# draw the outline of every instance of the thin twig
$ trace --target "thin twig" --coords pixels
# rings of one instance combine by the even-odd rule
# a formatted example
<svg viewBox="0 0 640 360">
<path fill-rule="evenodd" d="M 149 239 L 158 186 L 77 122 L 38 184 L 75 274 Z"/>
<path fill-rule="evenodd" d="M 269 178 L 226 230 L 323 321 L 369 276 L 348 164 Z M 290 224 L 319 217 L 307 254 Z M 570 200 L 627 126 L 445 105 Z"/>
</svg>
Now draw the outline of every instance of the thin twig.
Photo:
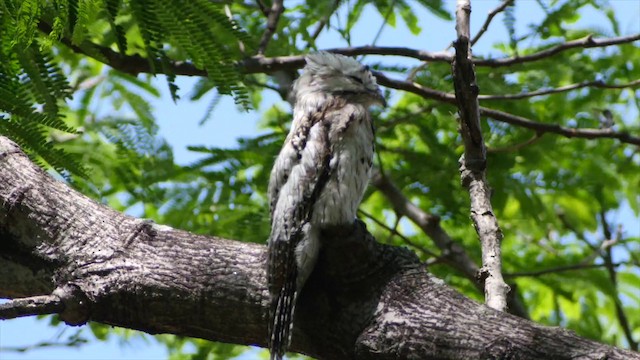
<svg viewBox="0 0 640 360">
<path fill-rule="evenodd" d="M 310 36 L 310 37 L 314 43 L 317 38 L 320 34 L 328 22 L 331 16 L 335 11 L 338 7 L 340 3 L 340 0 L 335 0 L 334 4 L 333 4 L 330 12 L 324 16 L 322 18 L 318 23 L 316 27 Z"/>
<path fill-rule="evenodd" d="M 448 263 L 474 282 L 478 271 L 478 267 L 461 246 L 451 239 L 440 225 L 440 217 L 426 212 L 415 205 L 408 199 L 404 195 L 391 181 L 391 180 L 378 171 L 375 171 L 371 179 L 371 184 L 376 188 L 388 199 L 397 215 L 406 217 L 421 229 L 434 243 L 442 252 L 443 256 L 450 259 Z M 482 284 L 477 287 L 483 291 Z"/>
<path fill-rule="evenodd" d="M 548 274 L 577 270 L 597 268 L 607 267 L 607 264 L 585 264 L 582 260 L 580 263 L 571 265 L 560 266 L 552 268 L 541 270 L 527 271 L 508 273 L 503 274 L 506 278 L 525 277 L 536 277 Z M 619 263 L 613 263 L 612 265 L 616 267 L 627 264 L 623 262 Z"/>
<path fill-rule="evenodd" d="M 257 6 L 264 16 L 268 16 L 269 12 L 269 10 L 264 3 L 260 0 L 256 0 L 256 4 Z"/>
<path fill-rule="evenodd" d="M 588 81 L 580 83 L 567 85 L 565 86 L 543 90 L 539 90 L 525 93 L 517 94 L 491 95 L 478 95 L 479 100 L 504 100 L 521 99 L 544 95 L 559 93 L 587 87 L 597 88 L 614 89 L 634 88 L 635 87 L 640 86 L 640 79 L 628 83 L 615 85 L 607 84 L 600 80 L 594 81 Z"/>
<path fill-rule="evenodd" d="M 612 249 L 610 247 L 606 249 L 603 257 L 614 291 L 611 295 L 615 306 L 617 319 L 622 329 L 626 339 L 629 344 L 630 349 L 637 351 L 638 349 L 638 342 L 634 340 L 632 330 L 618 294 L 618 289 L 617 274 L 612 257 Z M 599 213 L 605 239 L 613 239 L 613 235 L 611 232 L 610 227 L 606 218 L 606 214 L 604 208 Z M 615 241 L 617 242 L 621 240 L 622 235 L 622 231 L 619 229 L 616 234 Z"/>
<path fill-rule="evenodd" d="M 499 67 L 535 61 L 550 57 L 567 50 L 577 48 L 583 48 L 606 47 L 608 46 L 634 42 L 640 40 L 640 34 L 635 34 L 626 36 L 612 38 L 598 39 L 594 39 L 592 35 L 589 35 L 583 38 L 566 42 L 560 44 L 539 52 L 524 56 L 519 56 L 500 59 L 492 59 L 474 60 L 475 66 Z"/>
<path fill-rule="evenodd" d="M 542 137 L 545 133 L 535 133 L 531 138 L 521 143 L 516 144 L 498 148 L 491 148 L 487 147 L 487 153 L 492 153 L 511 152 L 515 152 L 527 146 L 537 143 Z"/>
<path fill-rule="evenodd" d="M 389 16 L 393 13 L 396 2 L 396 0 L 392 0 L 390 5 L 389 6 L 388 10 L 383 19 L 383 21 L 378 30 L 372 41 L 371 46 L 375 46 L 381 35 L 383 30 L 387 24 Z"/>
<path fill-rule="evenodd" d="M 486 178 L 486 150 L 481 128 L 481 118 L 475 72 L 471 58 L 471 47 L 469 42 L 471 5 L 469 0 L 458 0 L 456 8 L 456 23 L 457 39 L 454 45 L 456 55 L 452 67 L 459 117 L 459 129 L 464 145 L 464 154 L 460 161 L 460 169 L 462 185 L 468 189 L 470 196 L 470 215 L 480 240 L 482 252 L 482 261 L 481 276 L 485 283 L 485 302 L 488 307 L 504 312 L 507 308 L 507 294 L 510 289 L 503 279 L 501 260 L 501 243 L 503 236 L 497 220 L 494 214 L 490 200 L 490 187 Z"/>
<path fill-rule="evenodd" d="M 475 45 L 476 43 L 487 30 L 491 22 L 495 16 L 506 9 L 510 5 L 515 1 L 513 0 L 504 0 L 500 5 L 488 13 L 488 15 L 483 25 L 479 31 L 471 41 L 471 46 Z"/>
<path fill-rule="evenodd" d="M 258 49 L 258 55 L 264 55 L 269 42 L 275 33 L 279 19 L 284 10 L 283 0 L 273 0 L 272 5 L 268 13 L 267 20 L 267 25 L 260 42 Z"/>
<path fill-rule="evenodd" d="M 368 218 L 374 222 L 379 226 L 390 232 L 390 234 L 397 236 L 401 239 L 408 245 L 417 249 L 421 251 L 431 257 L 436 258 L 439 256 L 434 253 L 428 249 L 423 246 L 417 244 L 413 241 L 397 231 L 397 230 L 390 227 L 372 215 L 362 210 L 358 210 L 358 212 Z M 400 219 L 400 217 L 397 218 Z"/>
</svg>

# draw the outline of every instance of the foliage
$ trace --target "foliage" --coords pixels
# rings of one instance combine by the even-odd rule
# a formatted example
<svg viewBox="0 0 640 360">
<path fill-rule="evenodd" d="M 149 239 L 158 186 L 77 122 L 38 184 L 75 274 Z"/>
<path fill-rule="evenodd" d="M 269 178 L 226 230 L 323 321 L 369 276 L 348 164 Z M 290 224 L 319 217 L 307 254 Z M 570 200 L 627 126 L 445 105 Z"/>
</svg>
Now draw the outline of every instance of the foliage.
<svg viewBox="0 0 640 360">
<path fill-rule="evenodd" d="M 264 31 L 265 21 L 257 2 L 197 1 L 120 1 L 114 0 L 26 1 L 4 0 L 1 10 L 0 97 L 0 132 L 17 141 L 42 163 L 73 175 L 68 178 L 77 189 L 117 209 L 190 231 L 261 243 L 268 233 L 265 190 L 271 164 L 287 131 L 290 113 L 284 104 L 261 105 L 262 94 L 274 89 L 286 93 L 278 73 L 241 74 L 235 63 L 255 53 L 254 47 Z M 504 273 L 534 321 L 569 328 L 584 336 L 620 346 L 631 347 L 621 325 L 620 310 L 633 330 L 640 328 L 639 266 L 640 238 L 630 219 L 639 215 L 640 157 L 638 146 L 612 139 L 581 139 L 534 131 L 490 118 L 483 123 L 488 152 L 488 178 L 494 190 L 492 202 L 504 234 L 503 253 Z M 414 205 L 441 218 L 441 227 L 479 264 L 480 250 L 474 229 L 470 226 L 468 196 L 459 184 L 458 161 L 462 151 L 452 104 L 425 99 L 414 93 L 392 92 L 390 109 L 377 113 L 377 165 Z M 195 144 L 188 149 L 201 155 L 198 161 L 187 165 L 177 165 L 171 144 L 158 136 L 158 127 L 151 104 L 159 98 L 158 83 L 149 74 L 166 74 L 172 96 L 177 99 L 176 65 L 186 61 L 209 76 L 200 80 L 191 100 L 200 102 L 209 93 L 233 95 L 240 105 L 262 110 L 261 134 L 239 140 L 236 147 L 229 149 Z M 270 57 L 300 54 L 318 47 L 325 33 L 340 39 L 341 44 L 355 45 L 354 30 L 367 19 L 363 14 L 377 13 L 390 26 L 406 26 L 411 33 L 434 37 L 435 32 L 421 33 L 428 26 L 416 15 L 420 9 L 449 21 L 452 17 L 442 1 L 355 1 L 314 0 L 288 3 L 264 56 Z M 598 80 L 603 84 L 622 85 L 636 81 L 640 50 L 631 43 L 607 48 L 573 49 L 536 61 L 500 67 L 476 66 L 481 95 L 519 94 Z M 606 1 L 565 1 L 511 4 L 499 24 L 504 36 L 489 52 L 473 51 L 476 57 L 526 56 L 590 34 L 595 38 L 625 35 Z M 547 124 L 639 134 L 639 99 L 637 87 L 589 87 L 521 99 L 486 99 L 480 105 Z M 446 254 L 421 229 L 406 218 L 399 218 L 382 191 L 371 187 L 361 208 L 369 227 L 379 241 L 410 247 L 429 264 L 429 270 L 468 296 L 483 301 L 472 279 L 456 270 L 440 257 Z M 363 60 L 391 76 L 413 74 L 413 81 L 428 88 L 452 92 L 450 66 L 447 62 L 411 63 L 384 57 Z M 164 336 L 157 338 L 173 352 L 172 358 L 206 358 L 210 352 L 226 357 L 237 355 L 245 348 L 208 343 L 200 340 Z M 610 22 L 590 29 L 578 23 L 585 11 L 595 11 Z M 119 70 L 115 53 L 145 60 L 127 73 Z M 524 27 L 518 10 L 523 5 L 542 12 L 544 16 Z M 91 329 L 98 338 L 113 330 L 95 323 Z M 196 348 L 195 355 L 184 355 L 187 347 Z"/>
</svg>

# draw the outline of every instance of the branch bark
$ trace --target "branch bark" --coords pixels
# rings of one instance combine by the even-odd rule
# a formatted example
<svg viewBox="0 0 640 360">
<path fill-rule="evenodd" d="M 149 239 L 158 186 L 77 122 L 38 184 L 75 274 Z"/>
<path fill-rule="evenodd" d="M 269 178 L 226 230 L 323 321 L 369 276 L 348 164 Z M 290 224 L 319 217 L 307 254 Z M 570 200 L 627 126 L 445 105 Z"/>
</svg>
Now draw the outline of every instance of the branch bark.
<svg viewBox="0 0 640 360">
<path fill-rule="evenodd" d="M 464 145 L 464 154 L 460 161 L 460 168 L 462 184 L 469 190 L 471 205 L 471 218 L 480 240 L 482 252 L 482 263 L 481 276 L 484 280 L 485 298 L 487 306 L 503 312 L 507 307 L 507 294 L 510 288 L 503 280 L 501 266 L 501 241 L 503 236 L 493 211 L 490 199 L 491 190 L 486 177 L 486 150 L 480 124 L 480 112 L 475 72 L 471 58 L 471 48 L 469 34 L 471 5 L 469 0 L 458 0 L 456 10 L 456 28 L 458 37 L 454 45 L 456 55 L 452 67 L 456 97 L 458 105 L 460 131 Z"/>
<path fill-rule="evenodd" d="M 87 198 L 52 178 L 29 161 L 28 157 L 10 140 L 0 136 L 0 296 L 12 298 L 54 295 L 62 300 L 61 319 L 72 325 L 92 321 L 155 333 L 168 333 L 239 344 L 266 345 L 268 302 L 264 268 L 265 246 L 192 234 L 124 215 Z M 508 314 L 495 311 L 462 296 L 428 274 L 410 251 L 376 243 L 360 222 L 352 229 L 336 229 L 326 234 L 318 266 L 301 295 L 294 327 L 292 350 L 319 358 L 386 359 L 459 359 L 482 358 L 557 359 L 640 359 L 640 355 L 581 338 L 566 330 L 544 327 Z"/>
</svg>

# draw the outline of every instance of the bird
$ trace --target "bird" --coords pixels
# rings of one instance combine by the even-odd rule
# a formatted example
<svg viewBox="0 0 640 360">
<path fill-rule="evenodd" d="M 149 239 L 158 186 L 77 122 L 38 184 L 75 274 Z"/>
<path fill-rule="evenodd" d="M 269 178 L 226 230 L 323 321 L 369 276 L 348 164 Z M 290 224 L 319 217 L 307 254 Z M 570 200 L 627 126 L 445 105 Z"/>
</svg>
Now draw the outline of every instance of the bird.
<svg viewBox="0 0 640 360">
<path fill-rule="evenodd" d="M 369 67 L 350 57 L 326 52 L 319 52 L 306 55 L 302 74 L 293 84 L 291 95 L 293 102 L 293 120 L 288 134 L 272 168 L 268 188 L 268 193 L 271 221 L 271 232 L 268 240 L 267 279 L 270 297 L 269 347 L 271 360 L 281 360 L 290 345 L 296 301 L 306 281 L 313 270 L 321 247 L 320 235 L 323 228 L 353 224 L 370 177 L 375 146 L 373 121 L 368 107 L 375 105 L 386 106 L 386 101 Z"/>
</svg>

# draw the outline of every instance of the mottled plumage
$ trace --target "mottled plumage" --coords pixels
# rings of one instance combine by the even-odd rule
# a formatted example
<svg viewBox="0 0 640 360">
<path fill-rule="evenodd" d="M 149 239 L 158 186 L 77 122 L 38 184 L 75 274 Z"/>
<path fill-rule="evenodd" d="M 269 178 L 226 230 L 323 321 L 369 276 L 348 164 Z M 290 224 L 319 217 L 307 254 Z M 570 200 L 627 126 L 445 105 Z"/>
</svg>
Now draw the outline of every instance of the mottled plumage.
<svg viewBox="0 0 640 360">
<path fill-rule="evenodd" d="M 269 344 L 272 358 L 281 359 L 290 341 L 296 299 L 306 280 L 313 270 L 320 246 L 320 230 L 327 225 L 352 224 L 369 179 L 374 148 L 374 132 L 368 106 L 375 104 L 384 104 L 384 99 L 369 69 L 353 59 L 344 56 L 321 52 L 307 56 L 303 73 L 294 85 L 292 94 L 295 100 L 293 122 L 289 133 L 272 169 L 268 192 L 270 203 L 272 228 L 268 245 L 268 280 L 271 297 L 271 316 Z"/>
</svg>

